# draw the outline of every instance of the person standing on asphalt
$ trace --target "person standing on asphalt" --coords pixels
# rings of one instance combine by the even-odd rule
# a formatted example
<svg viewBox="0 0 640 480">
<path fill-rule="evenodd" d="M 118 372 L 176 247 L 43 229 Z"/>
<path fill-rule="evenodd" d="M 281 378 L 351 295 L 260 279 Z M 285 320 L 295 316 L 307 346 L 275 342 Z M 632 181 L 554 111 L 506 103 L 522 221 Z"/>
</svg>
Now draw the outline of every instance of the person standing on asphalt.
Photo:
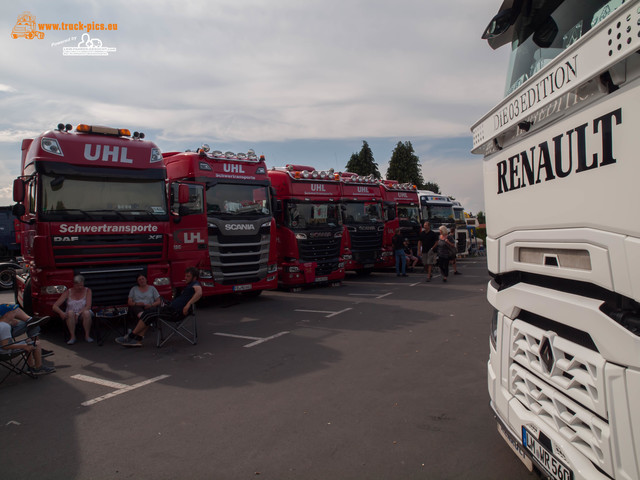
<svg viewBox="0 0 640 480">
<path fill-rule="evenodd" d="M 442 225 L 439 229 L 440 233 L 438 240 L 433 249 L 437 251 L 438 257 L 438 265 L 443 278 L 443 282 L 447 281 L 449 269 L 449 265 L 452 249 L 455 249 L 455 244 L 450 241 L 449 232 L 446 226 Z"/>
<path fill-rule="evenodd" d="M 395 234 L 392 238 L 392 246 L 394 251 L 395 257 L 395 270 L 397 276 L 407 276 L 406 271 L 406 258 L 404 250 L 404 238 L 401 234 L 401 229 L 397 227 Z"/>
<path fill-rule="evenodd" d="M 418 254 L 421 254 L 423 264 L 425 271 L 428 275 L 426 281 L 430 283 L 432 276 L 432 269 L 436 262 L 437 256 L 433 249 L 434 246 L 438 240 L 438 233 L 431 230 L 429 221 L 424 221 L 423 228 L 419 234 L 418 239 Z"/>
</svg>

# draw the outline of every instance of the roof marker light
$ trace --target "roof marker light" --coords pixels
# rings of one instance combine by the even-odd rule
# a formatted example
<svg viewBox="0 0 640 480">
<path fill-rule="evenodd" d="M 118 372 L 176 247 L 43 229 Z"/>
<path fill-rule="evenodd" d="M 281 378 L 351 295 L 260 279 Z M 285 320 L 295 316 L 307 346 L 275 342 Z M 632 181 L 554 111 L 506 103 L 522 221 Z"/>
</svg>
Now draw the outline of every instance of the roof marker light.
<svg viewBox="0 0 640 480">
<path fill-rule="evenodd" d="M 69 130 L 70 132 L 73 128 L 71 124 L 66 124 L 65 127 L 65 131 L 69 132 Z"/>
<path fill-rule="evenodd" d="M 222 157 L 223 155 L 222 151 L 218 150 L 214 151 L 212 153 L 213 158 L 214 157 Z"/>
<path fill-rule="evenodd" d="M 59 123 L 57 126 L 57 130 L 59 131 L 63 131 L 65 126 L 64 125 L 63 123 Z"/>
<path fill-rule="evenodd" d="M 314 170 L 311 174 L 312 178 L 316 179 L 319 178 L 319 174 L 318 172 Z"/>
<path fill-rule="evenodd" d="M 307 170 L 303 170 L 302 173 L 303 178 L 309 178 L 309 172 Z"/>
<path fill-rule="evenodd" d="M 230 151 L 226 151 L 228 152 L 225 152 L 225 157 L 228 159 L 233 159 L 235 157 L 235 153 Z"/>
</svg>

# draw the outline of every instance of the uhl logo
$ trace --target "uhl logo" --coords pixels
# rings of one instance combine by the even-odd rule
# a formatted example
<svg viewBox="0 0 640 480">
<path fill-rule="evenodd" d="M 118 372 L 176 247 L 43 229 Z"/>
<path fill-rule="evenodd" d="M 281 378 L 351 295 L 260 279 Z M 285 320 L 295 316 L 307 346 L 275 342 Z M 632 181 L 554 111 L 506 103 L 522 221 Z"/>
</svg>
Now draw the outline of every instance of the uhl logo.
<svg viewBox="0 0 640 480">
<path fill-rule="evenodd" d="M 190 243 L 202 243 L 201 235 L 200 232 L 185 232 L 183 241 L 185 244 Z"/>
<path fill-rule="evenodd" d="M 244 174 L 245 173 L 242 167 L 242 165 L 229 164 L 225 164 L 224 167 L 224 172 L 231 173 L 240 173 Z"/>
<path fill-rule="evenodd" d="M 360 186 L 357 187 L 357 192 L 360 193 L 369 193 L 369 191 L 368 187 Z"/>
<path fill-rule="evenodd" d="M 325 186 L 322 184 L 311 184 L 311 191 L 320 192 L 325 192 Z"/>
</svg>

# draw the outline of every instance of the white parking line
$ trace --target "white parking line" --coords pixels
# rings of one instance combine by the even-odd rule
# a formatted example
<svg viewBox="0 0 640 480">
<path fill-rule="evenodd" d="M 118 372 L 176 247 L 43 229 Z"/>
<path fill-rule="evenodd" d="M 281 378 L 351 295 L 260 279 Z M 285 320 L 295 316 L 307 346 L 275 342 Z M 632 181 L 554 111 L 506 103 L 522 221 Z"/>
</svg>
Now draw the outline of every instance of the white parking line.
<svg viewBox="0 0 640 480">
<path fill-rule="evenodd" d="M 290 333 L 289 331 L 284 331 L 266 338 L 258 337 L 246 336 L 224 333 L 218 332 L 213 334 L 215 335 L 241 339 L 254 340 L 254 342 L 244 345 L 245 348 L 250 348 L 283 335 Z"/>
<path fill-rule="evenodd" d="M 369 296 L 373 297 L 377 299 L 383 298 L 387 296 L 392 294 L 392 292 L 389 292 L 381 295 L 377 294 L 364 294 L 350 293 L 347 295 L 352 296 Z"/>
<path fill-rule="evenodd" d="M 315 313 L 319 313 L 328 314 L 324 317 L 329 318 L 344 313 L 352 309 L 352 308 L 349 307 L 344 309 L 340 311 L 332 311 L 314 310 L 300 309 L 296 309 L 293 311 L 302 312 Z"/>
<path fill-rule="evenodd" d="M 70 378 L 111 387 L 118 389 L 112 392 L 81 403 L 82 406 L 88 406 L 93 405 L 102 401 L 113 397 L 133 390 L 169 377 L 169 375 L 162 375 L 138 383 L 133 385 L 127 385 L 84 375 L 75 375 Z"/>
<path fill-rule="evenodd" d="M 245 345 L 244 344 L 244 348 L 250 348 L 257 345 L 289 333 L 291 332 L 287 331 L 284 331 L 277 334 L 273 335 L 269 337 L 263 338 L 252 343 Z"/>
</svg>

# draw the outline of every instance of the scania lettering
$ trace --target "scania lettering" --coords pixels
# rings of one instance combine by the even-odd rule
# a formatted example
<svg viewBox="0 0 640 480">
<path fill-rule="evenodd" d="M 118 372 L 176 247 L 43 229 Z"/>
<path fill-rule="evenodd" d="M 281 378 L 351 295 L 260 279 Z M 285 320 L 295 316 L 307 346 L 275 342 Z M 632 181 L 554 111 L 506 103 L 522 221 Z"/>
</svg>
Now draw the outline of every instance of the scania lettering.
<svg viewBox="0 0 640 480">
<path fill-rule="evenodd" d="M 339 285 L 345 274 L 344 261 L 341 255 L 343 236 L 343 228 L 340 201 L 341 195 L 340 175 L 332 171 L 317 171 L 312 167 L 300 165 L 288 165 L 269 170 L 268 174 L 277 197 L 279 206 L 277 218 L 279 283 L 282 288 L 298 291 L 302 286 L 317 285 Z"/>
<path fill-rule="evenodd" d="M 382 248 L 384 228 L 382 205 L 382 195 L 378 180 L 370 176 L 359 176 L 350 172 L 343 172 L 340 177 L 341 181 L 341 197 L 345 230 L 345 240 L 343 244 L 343 255 L 346 270 L 351 270 L 361 274 L 369 274 L 377 263 L 382 262 Z"/>
<path fill-rule="evenodd" d="M 35 138 L 22 141 L 21 176 L 14 181 L 14 213 L 20 222 L 19 237 L 27 268 L 16 276 L 16 300 L 27 312 L 39 315 L 51 314 L 51 306 L 65 290 L 72 286 L 74 275 L 82 274 L 93 293 L 93 305 L 97 307 L 126 305 L 129 289 L 135 284 L 137 274 L 144 273 L 163 297 L 170 298 L 171 288 L 167 256 L 168 210 L 165 181 L 166 175 L 160 151 L 153 143 L 143 140 L 144 135 L 136 132 L 132 136 L 128 130 L 79 124 L 74 133 L 71 125 L 60 124 L 56 130 L 46 132 Z"/>
<path fill-rule="evenodd" d="M 242 153 L 211 151 L 207 144 L 195 151 L 164 153 L 164 159 L 170 183 L 170 206 L 173 217 L 171 224 L 172 240 L 169 250 L 173 284 L 179 286 L 183 284 L 184 269 L 188 266 L 197 266 L 200 272 L 204 296 L 238 292 L 248 295 L 259 295 L 263 290 L 277 288 L 276 226 L 273 217 L 273 198 L 263 156 L 258 157 L 253 151 Z"/>
<path fill-rule="evenodd" d="M 640 100 L 640 1 L 609 0 L 517 1 L 505 1 L 483 35 L 493 49 L 510 43 L 511 53 L 504 100 L 472 127 L 474 153 L 483 154 L 484 188 L 487 229 L 486 250 L 490 280 L 487 297 L 494 310 L 489 341 L 488 390 L 500 433 L 528 469 L 535 469 L 548 478 L 581 480 L 640 479 L 640 247 L 640 219 L 634 210 L 638 203 Z"/>
<path fill-rule="evenodd" d="M 384 210 L 384 234 L 381 258 L 375 267 L 382 268 L 389 268 L 395 266 L 395 257 L 392 245 L 392 239 L 397 228 L 401 229 L 401 234 L 409 240 L 409 246 L 416 254 L 418 235 L 421 229 L 420 212 L 420 204 L 417 192 L 417 187 L 408 183 L 401 184 L 394 180 L 383 180 L 380 184 Z"/>
</svg>

